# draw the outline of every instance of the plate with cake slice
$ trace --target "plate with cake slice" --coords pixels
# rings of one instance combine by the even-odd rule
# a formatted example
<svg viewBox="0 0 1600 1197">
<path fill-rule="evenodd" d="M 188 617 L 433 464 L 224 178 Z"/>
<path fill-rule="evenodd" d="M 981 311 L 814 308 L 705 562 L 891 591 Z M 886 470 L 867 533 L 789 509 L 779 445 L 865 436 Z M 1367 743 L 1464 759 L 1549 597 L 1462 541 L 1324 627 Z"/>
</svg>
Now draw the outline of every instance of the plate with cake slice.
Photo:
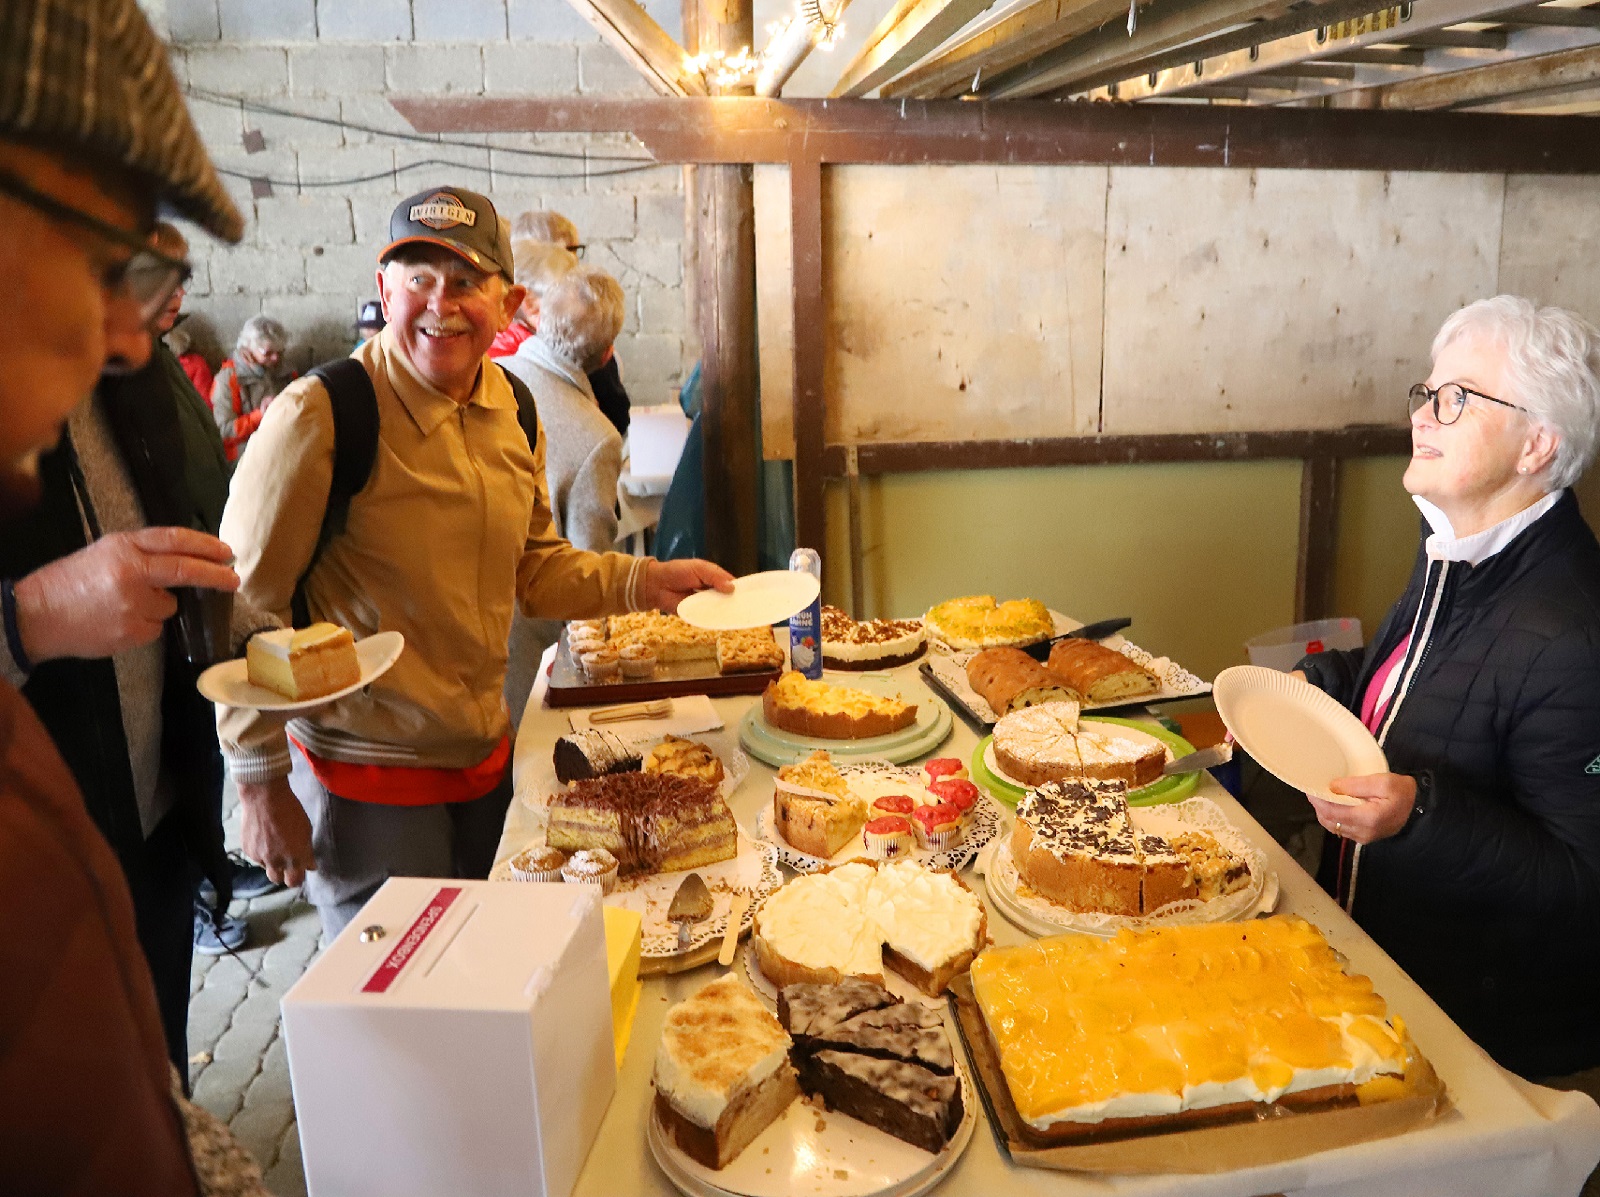
<svg viewBox="0 0 1600 1197">
<path fill-rule="evenodd" d="M 1279 882 L 1265 857 L 1227 819 L 1219 806 L 1201 797 L 1171 806 L 1129 808 L 1121 783 L 1053 782 L 1031 791 L 1019 806 L 1011 836 L 997 841 L 980 863 L 990 897 L 1007 919 L 1036 936 L 1075 931 L 1104 936 L 1142 927 L 1237 921 L 1254 917 L 1275 905 Z"/>
<path fill-rule="evenodd" d="M 860 858 L 879 860 L 911 859 L 936 870 L 960 870 L 998 833 L 1002 815 L 996 802 L 971 781 L 958 758 L 942 758 L 917 767 L 900 766 L 881 758 L 843 758 L 837 761 L 821 750 L 802 761 L 781 767 L 775 777 L 772 803 L 764 807 L 758 818 L 758 833 L 777 847 L 782 864 L 805 874 Z"/>
<path fill-rule="evenodd" d="M 202 696 L 221 705 L 245 709 L 288 712 L 315 708 L 348 696 L 377 680 L 392 667 L 404 651 L 404 636 L 398 631 L 379 632 L 356 641 L 349 630 L 326 622 L 301 629 L 286 628 L 255 634 L 248 643 L 246 658 L 221 662 L 205 670 L 196 681 Z"/>
<path fill-rule="evenodd" d="M 799 1193 L 835 1197 L 913 1197 L 935 1186 L 958 1161 L 976 1127 L 976 1090 L 939 1010 L 906 1003 L 873 983 L 799 984 L 784 989 L 775 1016 L 734 973 L 706 984 L 668 1012 L 657 1051 L 647 1141 L 655 1160 L 678 1188 L 697 1197 L 785 1197 Z"/>
<path fill-rule="evenodd" d="M 639 772 L 677 775 L 702 779 L 716 786 L 724 800 L 729 799 L 750 772 L 750 761 L 729 731 L 717 730 L 689 736 L 654 733 L 625 735 L 606 728 L 588 728 L 558 737 L 553 747 L 551 762 L 556 783 L 564 785 L 617 773 Z M 550 802 L 549 787 L 531 786 L 526 789 L 523 801 L 533 809 L 544 810 Z"/>
<path fill-rule="evenodd" d="M 881 757 L 895 763 L 905 763 L 930 753 L 948 737 L 954 722 L 947 706 L 928 695 L 911 693 L 904 680 L 890 675 L 866 674 L 851 677 L 849 685 L 809 679 L 792 670 L 771 683 L 763 693 L 762 703 L 750 709 L 740 726 L 740 741 L 747 751 L 770 765 L 779 766 L 797 762 L 822 749 L 836 756 Z"/>
</svg>

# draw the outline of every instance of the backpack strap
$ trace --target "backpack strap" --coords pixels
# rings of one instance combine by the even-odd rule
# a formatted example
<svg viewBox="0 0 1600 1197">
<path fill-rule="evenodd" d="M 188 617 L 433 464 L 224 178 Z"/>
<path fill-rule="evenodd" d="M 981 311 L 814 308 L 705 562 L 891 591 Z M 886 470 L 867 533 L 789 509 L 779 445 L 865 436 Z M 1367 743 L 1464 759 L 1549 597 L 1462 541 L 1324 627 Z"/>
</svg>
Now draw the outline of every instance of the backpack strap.
<svg viewBox="0 0 1600 1197">
<path fill-rule="evenodd" d="M 518 421 L 523 430 L 531 452 L 536 456 L 541 429 L 533 396 L 526 383 L 514 373 L 501 367 L 502 372 L 516 399 L 518 411 Z"/>
<path fill-rule="evenodd" d="M 322 382 L 330 397 L 335 439 L 332 478 L 318 538 L 311 557 L 296 584 L 291 604 L 294 627 L 303 627 L 311 623 L 304 589 L 305 582 L 328 542 L 345 530 L 351 500 L 367 483 L 375 461 L 379 436 L 377 399 L 370 376 L 358 359 L 346 357 L 318 366 L 308 373 Z"/>
</svg>

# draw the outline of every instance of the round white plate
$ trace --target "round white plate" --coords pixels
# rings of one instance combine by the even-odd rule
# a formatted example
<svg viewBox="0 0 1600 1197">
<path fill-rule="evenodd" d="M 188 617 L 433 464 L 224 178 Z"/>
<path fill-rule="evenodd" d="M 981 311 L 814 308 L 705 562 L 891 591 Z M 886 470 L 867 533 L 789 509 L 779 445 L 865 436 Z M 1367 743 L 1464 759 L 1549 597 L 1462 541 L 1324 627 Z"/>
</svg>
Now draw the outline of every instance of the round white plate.
<svg viewBox="0 0 1600 1197">
<path fill-rule="evenodd" d="M 722 1171 L 710 1169 L 686 1156 L 660 1126 L 652 1107 L 646 1137 L 653 1157 L 676 1188 L 695 1197 L 915 1197 L 933 1188 L 954 1167 L 969 1144 L 976 1124 L 978 1096 L 965 1064 L 958 1058 L 955 1069 L 961 1081 L 963 1117 L 955 1133 L 939 1154 L 931 1154 L 837 1111 L 822 1112 L 804 1100 L 796 1100 Z"/>
<path fill-rule="evenodd" d="M 690 625 L 707 630 L 734 630 L 766 626 L 785 620 L 808 606 L 820 594 L 820 580 L 808 573 L 775 569 L 735 579 L 733 592 L 727 594 L 708 589 L 691 594 L 680 602 L 676 615 Z"/>
<path fill-rule="evenodd" d="M 197 680 L 197 687 L 204 697 L 218 704 L 245 709 L 280 711 L 298 711 L 326 705 L 363 688 L 382 675 L 398 660 L 404 648 L 404 637 L 399 631 L 384 631 L 356 641 L 355 648 L 360 670 L 360 678 L 356 683 L 318 698 L 295 701 L 269 689 L 251 684 L 248 678 L 248 665 L 244 658 L 219 663 L 205 670 Z"/>
<path fill-rule="evenodd" d="M 1233 736 L 1258 763 L 1277 778 L 1298 790 L 1338 805 L 1359 806 L 1360 800 L 1332 793 L 1329 783 L 1338 778 L 1386 773 L 1390 770 L 1383 749 L 1359 719 L 1322 690 L 1280 671 L 1254 666 L 1237 666 L 1225 670 L 1215 679 L 1213 695 L 1219 714 Z"/>
</svg>

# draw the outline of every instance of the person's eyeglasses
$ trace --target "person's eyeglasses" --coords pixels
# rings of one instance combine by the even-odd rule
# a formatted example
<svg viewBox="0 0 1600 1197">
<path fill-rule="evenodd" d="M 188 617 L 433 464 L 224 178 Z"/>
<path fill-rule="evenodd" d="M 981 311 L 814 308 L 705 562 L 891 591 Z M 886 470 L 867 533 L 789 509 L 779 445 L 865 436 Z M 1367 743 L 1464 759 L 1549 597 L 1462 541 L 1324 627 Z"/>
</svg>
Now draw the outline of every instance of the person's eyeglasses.
<svg viewBox="0 0 1600 1197">
<path fill-rule="evenodd" d="M 586 244 L 582 243 L 578 243 L 567 247 L 572 254 L 581 261 L 585 256 Z"/>
<path fill-rule="evenodd" d="M 56 220 L 87 230 L 105 241 L 132 251 L 128 258 L 111 266 L 102 274 L 101 283 L 108 294 L 131 302 L 137 309 L 143 324 L 153 324 L 177 290 L 187 282 L 192 272 L 188 261 L 165 254 L 150 246 L 145 235 L 119 228 L 36 190 L 14 176 L 0 171 L 0 194 L 5 194 Z"/>
<path fill-rule="evenodd" d="M 1408 417 L 1413 416 L 1431 401 L 1435 421 L 1443 426 L 1455 423 L 1468 405 L 1469 397 L 1476 398 L 1527 414 L 1527 409 L 1480 392 L 1466 388 L 1456 383 L 1447 383 L 1437 389 L 1429 389 L 1425 383 L 1417 383 L 1410 390 L 1408 396 Z"/>
</svg>

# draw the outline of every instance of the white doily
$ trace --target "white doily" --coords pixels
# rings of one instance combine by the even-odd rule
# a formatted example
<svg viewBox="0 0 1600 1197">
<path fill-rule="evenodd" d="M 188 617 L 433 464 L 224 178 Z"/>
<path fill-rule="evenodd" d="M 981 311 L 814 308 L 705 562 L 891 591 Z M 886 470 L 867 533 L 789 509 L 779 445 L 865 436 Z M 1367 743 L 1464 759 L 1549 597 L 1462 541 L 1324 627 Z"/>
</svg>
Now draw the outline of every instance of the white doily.
<svg viewBox="0 0 1600 1197">
<path fill-rule="evenodd" d="M 960 871 L 998 834 L 1001 824 L 1000 808 L 980 786 L 963 838 L 953 846 L 940 850 L 914 848 L 908 857 L 935 871 Z M 776 829 L 772 804 L 768 802 L 763 808 L 758 820 L 758 834 L 775 848 L 782 863 L 797 872 L 808 873 L 870 855 L 859 838 L 853 840 L 831 858 L 823 858 L 803 853 L 788 843 Z M 883 758 L 867 757 L 847 760 L 835 758 L 833 765 L 849 784 L 852 777 L 870 775 L 876 779 L 887 779 L 913 797 L 926 789 L 921 782 L 920 768 L 899 766 Z M 793 792 L 802 793 L 812 792 L 803 787 L 774 783 Z"/>
<path fill-rule="evenodd" d="M 1027 887 L 1011 854 L 1009 837 L 996 843 L 980 864 L 992 897 L 1002 912 L 1027 930 L 1049 935 L 1059 931 L 1076 931 L 1105 936 L 1121 930 L 1232 921 L 1252 917 L 1263 903 L 1264 894 L 1277 886 L 1264 854 L 1250 843 L 1227 819 L 1223 811 L 1207 798 L 1193 798 L 1177 804 L 1129 809 L 1137 831 L 1170 837 L 1186 831 L 1204 831 L 1214 836 L 1222 847 L 1247 862 L 1251 882 L 1239 891 L 1209 901 L 1187 900 L 1169 904 L 1151 915 L 1134 916 L 1072 911 L 1047 900 Z"/>
</svg>

